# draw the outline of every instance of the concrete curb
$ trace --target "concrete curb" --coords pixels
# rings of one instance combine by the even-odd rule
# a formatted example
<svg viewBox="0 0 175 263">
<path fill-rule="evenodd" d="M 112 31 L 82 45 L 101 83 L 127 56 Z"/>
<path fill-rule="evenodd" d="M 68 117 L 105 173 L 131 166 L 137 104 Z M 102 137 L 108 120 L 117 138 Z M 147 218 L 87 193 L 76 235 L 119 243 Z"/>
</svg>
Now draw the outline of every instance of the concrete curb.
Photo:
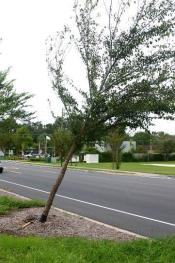
<svg viewBox="0 0 175 263">
<path fill-rule="evenodd" d="M 109 227 L 107 228 L 113 229 L 119 232 L 123 232 L 122 233 L 130 235 L 140 239 L 149 239 L 148 237 L 137 234 L 123 229 L 120 229 L 120 228 L 109 225 L 96 220 L 94 220 L 90 218 L 74 213 L 52 206 L 52 210 L 53 209 L 57 211 L 63 212 L 73 216 L 80 217 L 82 217 L 84 219 L 94 223 L 98 224 L 102 226 Z M 1 191 L 9 195 L 15 196 L 15 197 L 27 200 L 31 200 L 32 199 L 27 197 L 8 191 L 0 188 L 0 192 Z"/>
<path fill-rule="evenodd" d="M 4 189 L 0 188 L 0 192 L 1 191 L 9 195 L 12 195 L 18 198 L 24 199 L 27 200 L 31 200 L 31 199 L 18 194 L 8 191 Z"/>
<path fill-rule="evenodd" d="M 58 211 L 64 212 L 71 215 L 79 217 L 82 217 L 87 220 L 94 223 L 107 227 L 111 229 L 113 229 L 117 231 L 121 232 L 125 234 L 131 235 L 138 238 L 143 239 L 149 239 L 148 237 L 144 236 L 131 232 L 127 230 L 122 229 L 117 227 L 115 227 L 111 225 L 106 224 L 96 220 L 94 220 L 90 218 L 80 215 L 79 215 L 75 213 L 69 212 L 69 211 L 54 207 L 52 208 Z"/>
</svg>

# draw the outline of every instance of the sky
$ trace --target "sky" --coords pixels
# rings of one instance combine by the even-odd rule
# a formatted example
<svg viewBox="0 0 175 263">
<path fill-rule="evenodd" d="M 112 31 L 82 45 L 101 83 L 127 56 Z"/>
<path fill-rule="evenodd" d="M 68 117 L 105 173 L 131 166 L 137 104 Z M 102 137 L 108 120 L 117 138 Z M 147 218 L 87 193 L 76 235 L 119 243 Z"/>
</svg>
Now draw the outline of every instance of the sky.
<svg viewBox="0 0 175 263">
<path fill-rule="evenodd" d="M 55 113 L 55 115 L 60 115 L 62 110 L 62 106 L 51 87 L 51 83 L 48 74 L 46 59 L 46 48 L 45 41 L 49 35 L 54 35 L 56 31 L 60 31 L 63 27 L 63 25 L 69 22 L 72 15 L 72 9 L 74 0 L 4 0 L 0 0 L 1 11 L 0 20 L 0 36 L 2 39 L 0 46 L 0 71 L 11 67 L 9 77 L 15 80 L 15 87 L 18 92 L 25 91 L 34 94 L 34 97 L 31 101 L 32 108 L 36 113 L 36 121 L 41 121 L 44 123 L 54 122 L 51 113 L 51 108 Z M 79 86 L 84 86 L 85 79 L 79 75 L 81 65 L 77 57 L 77 54 L 71 54 L 69 63 L 67 63 L 67 70 L 71 77 L 78 76 L 74 79 Z M 171 134 L 175 134 L 175 121 L 158 120 L 160 121 L 154 121 L 154 125 L 151 129 L 151 131 L 163 131 Z M 51 106 L 49 106 L 48 99 L 51 101 Z"/>
</svg>

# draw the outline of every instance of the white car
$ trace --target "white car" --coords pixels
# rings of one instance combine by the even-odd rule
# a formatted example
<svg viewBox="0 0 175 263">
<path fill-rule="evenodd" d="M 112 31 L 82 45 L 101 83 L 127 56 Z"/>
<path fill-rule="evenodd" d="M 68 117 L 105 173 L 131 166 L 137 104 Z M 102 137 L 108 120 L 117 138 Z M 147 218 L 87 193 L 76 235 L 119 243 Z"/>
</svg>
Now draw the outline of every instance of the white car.
<svg viewBox="0 0 175 263">
<path fill-rule="evenodd" d="M 3 167 L 1 161 L 0 162 L 0 173 L 2 173 L 4 168 Z"/>
</svg>

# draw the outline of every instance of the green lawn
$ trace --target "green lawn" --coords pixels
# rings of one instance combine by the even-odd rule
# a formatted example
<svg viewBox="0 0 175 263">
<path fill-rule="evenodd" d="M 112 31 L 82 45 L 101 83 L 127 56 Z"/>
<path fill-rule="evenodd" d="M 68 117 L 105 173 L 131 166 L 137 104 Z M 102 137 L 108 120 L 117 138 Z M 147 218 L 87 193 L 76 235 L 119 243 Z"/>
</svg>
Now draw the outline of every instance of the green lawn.
<svg viewBox="0 0 175 263">
<path fill-rule="evenodd" d="M 164 164 L 175 164 L 175 162 L 155 162 L 151 163 L 123 163 L 121 167 L 121 170 L 129 171 L 133 171 L 147 173 L 163 174 L 168 175 L 175 175 L 175 167 L 170 167 L 156 166 L 150 165 L 153 164 L 159 164 L 157 163 Z"/>
<path fill-rule="evenodd" d="M 171 238 L 162 240 L 157 240 L 153 241 L 149 240 L 142 240 L 119 243 L 108 241 L 94 241 L 76 238 L 49 238 L 27 237 L 17 237 L 4 235 L 0 235 L 0 262 L 9 263 L 81 263 L 151 263 L 175 263 L 175 238 Z"/>
<path fill-rule="evenodd" d="M 23 208 L 38 207 L 44 206 L 44 203 L 42 201 L 36 200 L 26 200 L 18 199 L 13 197 L 7 196 L 0 196 L 0 215 L 2 215 L 6 214 L 12 210 L 17 209 Z"/>
<path fill-rule="evenodd" d="M 171 161 L 173 162 L 153 162 L 148 163 L 144 162 L 145 163 L 139 162 L 126 162 L 121 164 L 121 166 L 120 170 L 117 170 L 118 172 L 123 171 L 127 171 L 148 173 L 152 173 L 170 175 L 175 175 L 175 167 L 166 167 L 152 166 L 151 164 L 155 163 L 158 164 L 174 164 L 175 166 L 175 161 Z M 94 164 L 78 163 L 80 164 L 75 164 L 76 169 L 77 168 L 90 169 L 96 169 L 98 170 L 103 169 L 107 169 L 111 170 L 112 168 L 112 163 L 102 163 Z M 145 164 L 147 165 L 142 165 Z"/>
</svg>

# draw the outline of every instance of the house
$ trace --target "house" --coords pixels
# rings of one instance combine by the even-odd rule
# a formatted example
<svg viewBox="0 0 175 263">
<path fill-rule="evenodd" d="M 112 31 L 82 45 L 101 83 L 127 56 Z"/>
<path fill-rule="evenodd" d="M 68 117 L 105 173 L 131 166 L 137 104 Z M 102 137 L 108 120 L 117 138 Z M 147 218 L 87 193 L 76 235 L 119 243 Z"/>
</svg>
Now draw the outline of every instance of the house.
<svg viewBox="0 0 175 263">
<path fill-rule="evenodd" d="M 3 151 L 0 150 L 0 157 L 4 157 L 4 155 Z"/>
<path fill-rule="evenodd" d="M 121 148 L 122 146 L 122 152 L 124 153 L 131 152 L 135 150 L 136 150 L 136 141 L 130 141 L 132 140 L 128 141 L 123 141 Z"/>
<path fill-rule="evenodd" d="M 122 145 L 121 146 L 122 151 L 123 153 L 132 152 L 134 150 L 136 150 L 136 141 L 131 141 L 131 140 L 129 141 L 123 141 Z M 112 151 L 111 150 L 111 148 L 109 144 L 105 144 L 104 142 L 100 143 L 101 144 L 97 143 L 95 144 L 95 148 L 100 152 Z"/>
</svg>

